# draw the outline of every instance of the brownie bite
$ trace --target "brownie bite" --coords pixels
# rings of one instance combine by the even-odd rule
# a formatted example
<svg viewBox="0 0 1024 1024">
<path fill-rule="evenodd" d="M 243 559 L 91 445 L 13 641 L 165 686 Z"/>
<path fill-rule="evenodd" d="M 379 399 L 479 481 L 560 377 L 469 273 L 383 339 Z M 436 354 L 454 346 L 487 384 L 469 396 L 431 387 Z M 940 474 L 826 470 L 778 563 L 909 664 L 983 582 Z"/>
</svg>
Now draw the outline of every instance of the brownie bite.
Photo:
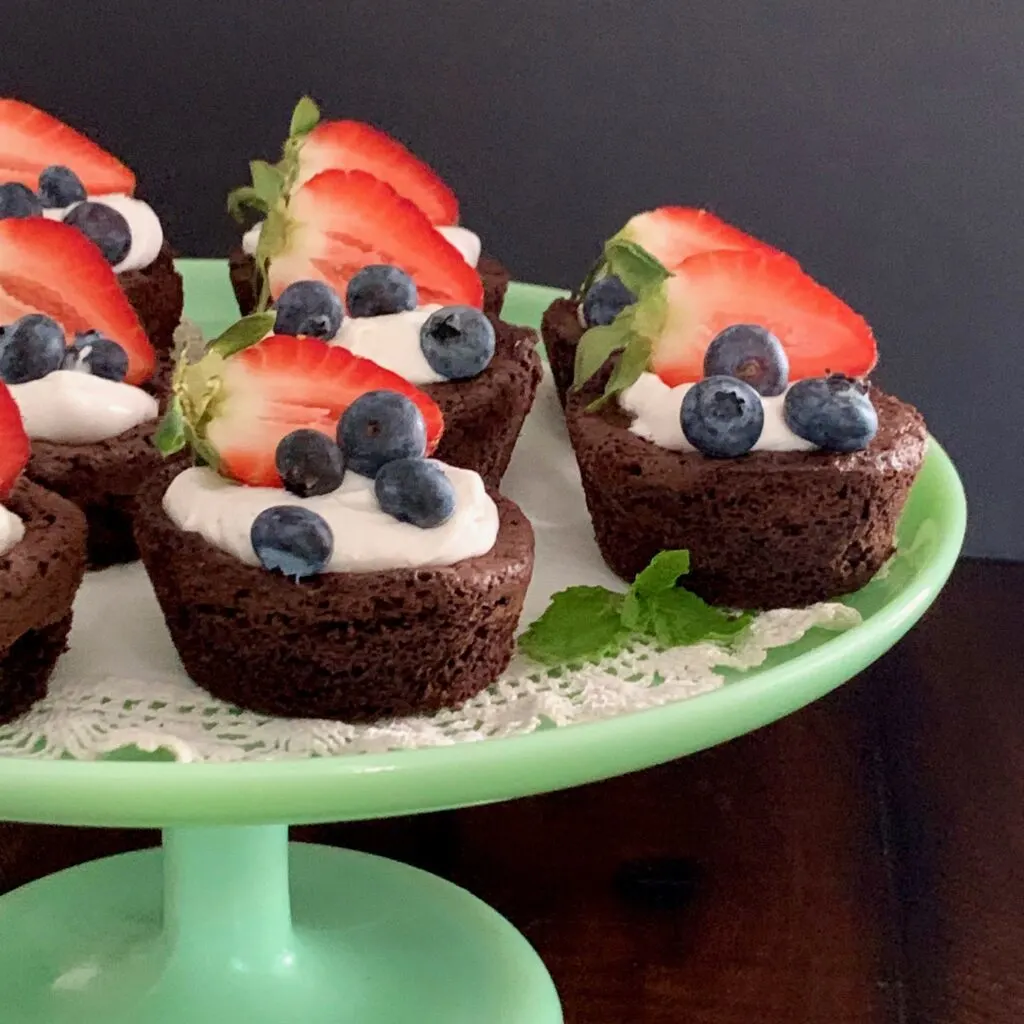
<svg viewBox="0 0 1024 1024">
<path fill-rule="evenodd" d="M 84 575 L 86 523 L 78 507 L 26 480 L 21 480 L 3 504 L 22 519 L 26 530 L 22 539 L 0 557 L 0 723 L 14 719 L 46 694 L 47 683 L 58 658 L 65 649 L 72 618 L 72 602 Z"/>
<path fill-rule="evenodd" d="M 874 388 L 869 393 L 880 420 L 877 434 L 864 450 L 845 453 L 818 451 L 756 451 L 736 459 L 713 459 L 693 451 L 674 451 L 659 446 L 629 431 L 630 417 L 611 402 L 598 413 L 586 413 L 586 406 L 600 395 L 606 373 L 567 398 L 566 420 L 579 468 L 598 546 L 609 567 L 625 580 L 632 580 L 660 550 L 686 548 L 692 563 L 685 585 L 713 604 L 750 609 L 801 606 L 853 592 L 868 583 L 894 551 L 895 528 L 926 451 L 927 434 L 921 414 L 911 406 Z"/>
<path fill-rule="evenodd" d="M 578 302 L 570 298 L 561 298 L 554 301 L 544 313 L 541 326 L 541 334 L 559 398 L 564 407 L 566 396 L 573 383 L 576 347 L 585 329 L 580 320 Z"/>
<path fill-rule="evenodd" d="M 175 267 L 173 252 L 165 241 L 156 260 L 146 268 L 118 273 L 118 282 L 138 316 L 153 346 L 159 354 L 169 354 L 174 348 L 174 333 L 181 321 L 184 299 L 182 278 Z"/>
<path fill-rule="evenodd" d="M 163 497 L 178 469 L 169 466 L 149 479 L 142 490 L 135 528 L 140 551 L 181 660 L 193 680 L 216 697 L 267 714 L 362 721 L 434 711 L 463 702 L 493 682 L 508 663 L 535 555 L 530 523 L 516 505 L 492 492 L 501 519 L 497 541 L 488 553 L 447 566 L 361 573 L 327 572 L 298 582 L 244 563 L 194 533 L 182 531 L 164 511 Z"/>
</svg>

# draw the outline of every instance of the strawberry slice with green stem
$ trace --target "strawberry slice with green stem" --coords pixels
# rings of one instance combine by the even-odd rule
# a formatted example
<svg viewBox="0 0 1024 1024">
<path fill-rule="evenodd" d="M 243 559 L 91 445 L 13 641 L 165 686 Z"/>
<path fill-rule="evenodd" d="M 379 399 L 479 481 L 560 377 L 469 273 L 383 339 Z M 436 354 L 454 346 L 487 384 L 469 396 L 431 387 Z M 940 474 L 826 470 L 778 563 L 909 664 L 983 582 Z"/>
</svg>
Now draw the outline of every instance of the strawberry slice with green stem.
<svg viewBox="0 0 1024 1024">
<path fill-rule="evenodd" d="M 646 370 L 651 370 L 670 386 L 702 379 L 705 352 L 712 339 L 726 327 L 739 323 L 757 323 L 778 336 L 789 359 L 791 381 L 838 372 L 861 378 L 874 367 L 877 357 L 876 343 L 869 325 L 845 303 L 802 271 L 790 257 L 763 250 L 718 250 L 691 256 L 672 273 L 664 271 L 659 282 L 650 273 L 639 290 L 640 301 L 625 310 L 612 324 L 586 331 L 577 349 L 576 388 L 596 373 L 610 355 L 621 349 L 622 355 L 604 394 L 606 398 L 631 385 Z"/>
<path fill-rule="evenodd" d="M 328 170 L 320 173 L 293 192 L 280 218 L 267 217 L 260 240 L 268 254 L 271 295 L 277 296 L 292 282 L 309 279 L 321 280 L 344 296 L 349 280 L 368 264 L 392 264 L 406 271 L 417 283 L 420 303 L 461 304 L 482 308 L 483 288 L 479 275 L 437 230 L 417 206 L 397 193 L 390 185 L 363 171 Z"/>
<path fill-rule="evenodd" d="M 283 487 L 275 462 L 276 446 L 285 435 L 299 428 L 316 429 L 334 440 L 340 416 L 357 397 L 374 390 L 393 390 L 409 397 L 419 407 L 427 426 L 428 453 L 434 451 L 443 431 L 443 414 L 430 396 L 401 377 L 342 348 L 329 346 L 319 339 L 279 335 L 263 336 L 275 321 L 272 312 L 248 316 L 207 347 L 205 352 L 195 363 L 180 357 L 174 380 L 175 399 L 158 432 L 155 443 L 167 455 L 189 444 L 205 462 L 227 478 L 252 486 Z"/>
<path fill-rule="evenodd" d="M 19 409 L 6 384 L 0 383 L 0 502 L 8 497 L 30 458 L 30 442 L 25 431 Z"/>
<path fill-rule="evenodd" d="M 398 141 L 369 124 L 352 120 L 323 121 L 310 131 L 301 144 L 297 184 L 302 185 L 324 170 L 358 170 L 366 172 L 390 185 L 399 194 L 416 205 L 434 225 L 453 225 L 458 223 L 459 213 L 458 202 L 453 192 L 433 170 Z"/>
<path fill-rule="evenodd" d="M 639 246 L 669 269 L 677 268 L 684 260 L 699 253 L 721 250 L 755 250 L 778 253 L 774 248 L 722 220 L 714 214 L 704 209 L 678 206 L 665 206 L 633 216 L 613 239 L 631 242 Z"/>
<path fill-rule="evenodd" d="M 76 174 L 90 195 L 118 193 L 133 194 L 135 187 L 135 176 L 129 168 L 88 138 L 51 115 L 28 104 L 12 98 L 0 98 L 0 182 L 18 181 L 35 191 L 41 171 L 53 165 L 67 166 Z"/>
<path fill-rule="evenodd" d="M 68 340 L 73 339 L 75 333 L 96 330 L 120 345 L 128 355 L 129 363 L 126 382 L 138 385 L 149 379 L 155 367 L 155 353 L 135 312 L 118 283 L 116 275 L 98 248 L 78 230 L 62 223 L 41 218 L 0 219 L 0 324 L 8 324 L 29 313 L 44 313 L 60 323 Z"/>
</svg>

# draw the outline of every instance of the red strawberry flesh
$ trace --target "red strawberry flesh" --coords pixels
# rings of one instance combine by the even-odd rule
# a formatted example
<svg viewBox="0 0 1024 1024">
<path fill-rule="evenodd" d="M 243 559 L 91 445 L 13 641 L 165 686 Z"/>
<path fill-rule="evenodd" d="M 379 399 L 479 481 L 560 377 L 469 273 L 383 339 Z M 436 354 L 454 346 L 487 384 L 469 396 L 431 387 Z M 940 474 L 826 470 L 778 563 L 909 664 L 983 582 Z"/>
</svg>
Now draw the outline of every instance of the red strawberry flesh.
<svg viewBox="0 0 1024 1024">
<path fill-rule="evenodd" d="M 401 195 L 416 205 L 433 224 L 453 225 L 458 223 L 459 209 L 455 195 L 430 167 L 395 139 L 368 124 L 351 120 L 324 121 L 316 126 L 303 142 L 300 154 L 300 184 L 324 170 L 362 170 L 387 183 Z"/>
<path fill-rule="evenodd" d="M 702 379 L 704 355 L 711 340 L 724 328 L 737 323 L 757 323 L 778 336 L 789 358 L 791 381 L 837 372 L 860 378 L 874 367 L 877 357 L 876 341 L 867 322 L 835 295 L 804 273 L 790 258 L 762 250 L 705 252 L 685 260 L 663 287 L 669 306 L 665 326 L 654 343 L 651 367 L 670 386 Z"/>
<path fill-rule="evenodd" d="M 619 234 L 638 244 L 671 270 L 691 256 L 715 250 L 758 250 L 777 253 L 773 248 L 727 223 L 707 210 L 687 207 L 667 206 L 635 215 Z"/>
<path fill-rule="evenodd" d="M 0 97 L 0 182 L 16 181 L 36 190 L 40 172 L 52 165 L 68 166 L 77 175 L 90 195 L 118 193 L 133 194 L 135 186 L 135 176 L 129 168 L 84 135 L 45 112 L 16 99 Z"/>
<path fill-rule="evenodd" d="M 26 434 L 18 407 L 6 385 L 0 382 L 0 502 L 8 497 L 30 457 L 30 442 Z"/>
<path fill-rule="evenodd" d="M 398 194 L 391 186 L 364 171 L 325 170 L 293 193 L 287 210 L 290 221 L 285 248 L 270 261 L 271 294 L 277 296 L 291 283 L 306 279 L 322 280 L 343 296 L 352 277 L 366 265 L 380 263 L 397 265 L 411 275 L 417 284 L 420 303 L 461 304 L 483 307 L 483 286 L 478 273 L 436 229 L 418 207 Z"/>
<path fill-rule="evenodd" d="M 250 486 L 282 487 L 275 463 L 276 446 L 285 435 L 298 428 L 314 428 L 334 439 L 339 418 L 355 399 L 372 390 L 395 390 L 415 401 L 426 421 L 429 452 L 435 449 L 443 430 L 443 417 L 437 404 L 416 386 L 371 361 L 313 338 L 273 335 L 228 359 L 221 372 L 221 396 L 205 435 L 219 456 L 218 470 L 224 475 Z"/>
<path fill-rule="evenodd" d="M 96 330 L 125 348 L 129 359 L 127 383 L 140 384 L 149 379 L 155 366 L 155 354 L 138 318 L 119 285 L 115 273 L 98 248 L 76 229 L 62 223 L 41 218 L 0 219 L 0 324 L 8 324 L 29 313 L 44 313 L 62 325 L 69 342 L 77 332 Z"/>
</svg>

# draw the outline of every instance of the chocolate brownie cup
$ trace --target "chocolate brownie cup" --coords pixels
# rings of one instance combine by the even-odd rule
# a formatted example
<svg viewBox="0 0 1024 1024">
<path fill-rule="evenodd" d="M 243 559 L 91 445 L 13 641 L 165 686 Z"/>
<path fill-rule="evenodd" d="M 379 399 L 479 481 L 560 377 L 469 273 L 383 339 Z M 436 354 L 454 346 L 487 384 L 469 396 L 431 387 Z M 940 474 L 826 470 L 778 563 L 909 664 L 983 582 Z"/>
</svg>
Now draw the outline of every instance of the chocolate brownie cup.
<svg viewBox="0 0 1024 1024">
<path fill-rule="evenodd" d="M 576 352 L 577 345 L 585 330 L 579 319 L 579 302 L 570 298 L 561 298 L 554 301 L 546 310 L 542 319 L 541 334 L 559 398 L 564 408 L 567 394 L 573 383 Z"/>
<path fill-rule="evenodd" d="M 238 245 L 229 252 L 229 274 L 238 306 L 242 315 L 246 315 L 255 310 L 260 295 L 260 275 L 254 259 Z M 478 262 L 477 269 L 484 287 L 484 312 L 499 317 L 511 278 L 507 269 L 496 259 L 482 254 Z"/>
<path fill-rule="evenodd" d="M 632 580 L 660 550 L 686 548 L 690 553 L 692 566 L 685 585 L 711 603 L 750 609 L 801 606 L 853 592 L 868 583 L 894 551 L 894 531 L 926 450 L 927 435 L 923 418 L 913 407 L 872 387 L 869 394 L 879 417 L 878 432 L 866 449 L 848 453 L 817 451 L 758 451 L 733 459 L 711 459 L 696 452 L 665 449 L 628 431 L 630 417 L 610 402 L 600 413 L 586 413 L 586 406 L 601 394 L 608 369 L 567 398 L 566 417 L 599 549 L 610 568 L 625 580 Z"/>
<path fill-rule="evenodd" d="M 533 530 L 520 508 L 492 492 L 501 519 L 497 540 L 490 552 L 449 566 L 365 573 L 326 573 L 298 582 L 244 563 L 193 533 L 183 531 L 164 513 L 163 495 L 179 468 L 168 467 L 148 479 L 141 492 L 135 526 L 140 551 L 184 667 L 194 681 L 216 697 L 267 714 L 362 721 L 434 711 L 463 702 L 491 684 L 508 664 L 534 557 Z"/>
<path fill-rule="evenodd" d="M 142 481 L 162 465 L 163 459 L 151 441 L 160 421 L 154 420 L 130 429 L 112 438 L 90 444 L 72 444 L 33 440 L 31 457 L 25 473 L 30 479 L 74 503 L 82 510 L 88 525 L 88 568 L 97 569 L 138 559 L 132 524 L 135 507 L 135 496 Z"/>
<path fill-rule="evenodd" d="M 476 377 L 466 380 L 426 384 L 420 387 L 441 407 L 446 428 L 435 456 L 444 462 L 479 473 L 489 487 L 498 488 L 508 466 L 526 417 L 532 406 L 543 372 L 543 364 L 536 350 L 537 334 L 533 329 L 511 325 L 491 317 L 496 339 L 495 354 L 487 368 Z"/>
<path fill-rule="evenodd" d="M 159 354 L 170 353 L 174 345 L 174 333 L 181 320 L 184 299 L 182 278 L 175 267 L 173 251 L 165 242 L 156 260 L 144 269 L 127 271 L 117 275 L 118 282 L 137 314 L 153 346 Z"/>
<path fill-rule="evenodd" d="M 26 530 L 22 540 L 0 557 L 0 723 L 16 718 L 46 694 L 47 684 L 58 657 L 64 652 L 72 618 L 72 602 L 84 575 L 86 523 L 78 507 L 22 478 L 4 504 L 22 519 Z"/>
</svg>

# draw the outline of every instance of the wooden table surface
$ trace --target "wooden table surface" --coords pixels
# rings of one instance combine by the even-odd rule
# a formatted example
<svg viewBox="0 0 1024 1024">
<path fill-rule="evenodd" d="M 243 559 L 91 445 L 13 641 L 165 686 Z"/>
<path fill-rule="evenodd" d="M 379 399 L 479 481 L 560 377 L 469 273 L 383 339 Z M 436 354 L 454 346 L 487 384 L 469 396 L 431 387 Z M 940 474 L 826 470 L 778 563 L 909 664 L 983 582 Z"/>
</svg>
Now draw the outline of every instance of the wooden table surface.
<svg viewBox="0 0 1024 1024">
<path fill-rule="evenodd" d="M 772 727 L 696 756 L 614 781 L 513 803 L 417 818 L 296 830 L 297 836 L 379 852 L 424 867 L 463 885 L 505 914 L 539 948 L 562 995 L 568 1024 L 1020 1024 L 1024 1017 L 1024 567 L 965 561 L 925 621 L 879 664 L 832 696 Z M 0 888 L 7 889 L 72 863 L 154 841 L 154 834 L 0 825 Z"/>
</svg>

